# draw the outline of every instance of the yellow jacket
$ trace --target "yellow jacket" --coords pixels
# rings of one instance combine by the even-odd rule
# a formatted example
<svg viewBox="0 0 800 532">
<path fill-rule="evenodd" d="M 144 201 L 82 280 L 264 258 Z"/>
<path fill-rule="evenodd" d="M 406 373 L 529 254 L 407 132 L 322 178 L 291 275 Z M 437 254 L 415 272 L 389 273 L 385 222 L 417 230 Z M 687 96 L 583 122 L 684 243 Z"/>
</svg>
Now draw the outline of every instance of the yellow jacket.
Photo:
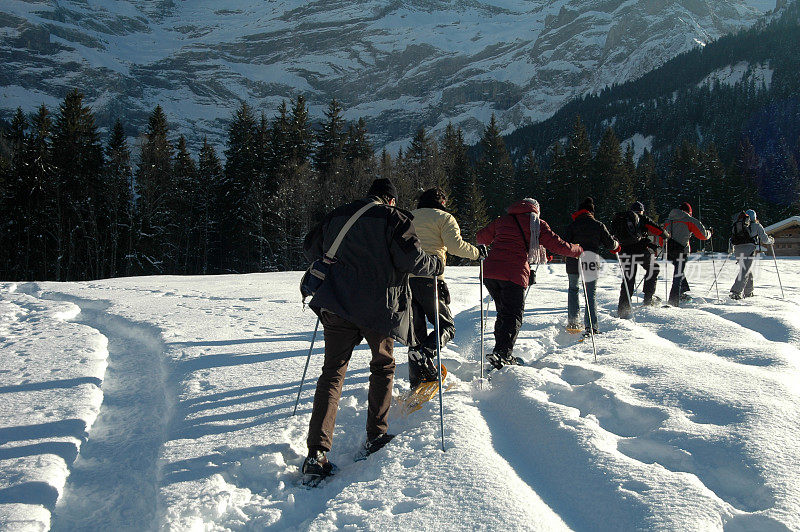
<svg viewBox="0 0 800 532">
<path fill-rule="evenodd" d="M 461 257 L 477 261 L 479 254 L 478 249 L 462 239 L 459 226 L 454 216 L 443 210 L 431 208 L 422 208 L 411 211 L 414 217 L 413 224 L 420 240 L 422 249 L 428 253 L 437 255 L 446 264 L 446 252 Z"/>
</svg>

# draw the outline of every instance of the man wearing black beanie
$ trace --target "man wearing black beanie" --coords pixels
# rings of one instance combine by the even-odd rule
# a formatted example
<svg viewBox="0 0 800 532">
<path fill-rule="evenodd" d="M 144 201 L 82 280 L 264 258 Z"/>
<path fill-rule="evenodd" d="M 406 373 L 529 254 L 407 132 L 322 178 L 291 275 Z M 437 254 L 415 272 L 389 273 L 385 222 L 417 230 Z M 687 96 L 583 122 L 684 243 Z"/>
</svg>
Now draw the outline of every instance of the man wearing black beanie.
<svg viewBox="0 0 800 532">
<path fill-rule="evenodd" d="M 409 274 L 431 277 L 439 275 L 444 271 L 443 262 L 436 256 L 426 254 L 421 247 L 409 214 L 395 207 L 398 191 L 389 179 L 375 179 L 366 197 L 339 207 L 327 215 L 305 238 L 304 253 L 310 262 L 325 258 L 329 270 L 308 304 L 324 326 L 325 355 L 322 373 L 317 383 L 307 441 L 308 455 L 303 465 L 304 482 L 313 485 L 336 470 L 325 455 L 331 450 L 336 416 L 345 374 L 354 348 L 365 338 L 371 350 L 366 437 L 361 453 L 365 457 L 381 447 L 392 438 L 387 433 L 395 364 L 393 349 L 395 339 L 406 345 L 415 343 L 411 326 Z M 343 234 L 338 248 L 329 256 L 333 243 Z"/>
</svg>

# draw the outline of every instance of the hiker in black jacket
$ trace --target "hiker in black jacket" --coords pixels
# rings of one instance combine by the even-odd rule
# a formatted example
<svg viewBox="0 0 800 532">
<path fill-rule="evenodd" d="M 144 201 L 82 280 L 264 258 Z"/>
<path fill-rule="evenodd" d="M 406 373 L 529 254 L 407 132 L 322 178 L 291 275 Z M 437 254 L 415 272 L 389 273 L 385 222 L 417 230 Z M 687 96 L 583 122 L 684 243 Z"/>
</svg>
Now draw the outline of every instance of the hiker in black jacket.
<svg viewBox="0 0 800 532">
<path fill-rule="evenodd" d="M 345 375 L 354 348 L 365 338 L 372 352 L 370 370 L 366 427 L 367 433 L 363 451 L 367 454 L 385 443 L 395 367 L 393 348 L 395 340 L 407 345 L 414 342 L 411 320 L 411 291 L 409 285 L 409 274 L 431 277 L 441 275 L 445 266 L 439 257 L 425 253 L 415 232 L 411 214 L 396 207 L 397 190 L 389 179 L 378 179 L 373 182 L 367 197 L 336 208 L 304 238 L 304 255 L 311 261 L 321 259 L 333 243 L 348 220 L 365 205 L 372 204 L 347 232 L 324 280 L 308 304 L 319 317 L 324 329 L 325 351 L 322 373 L 317 383 L 307 440 L 309 452 L 301 471 L 310 479 L 332 475 L 335 469 L 326 458 L 326 453 L 331 450 L 335 421 Z"/>
<path fill-rule="evenodd" d="M 580 306 L 579 301 L 579 292 L 580 280 L 579 268 L 582 264 L 584 268 L 586 297 L 589 305 L 584 314 L 584 322 L 585 332 L 589 332 L 590 327 L 594 327 L 594 333 L 598 332 L 598 325 L 596 313 L 595 295 L 601 248 L 605 248 L 616 254 L 622 249 L 619 244 L 610 233 L 606 226 L 594 217 L 595 206 L 592 197 L 587 197 L 580 204 L 577 212 L 572 214 L 573 221 L 566 229 L 564 237 L 567 241 L 578 244 L 583 248 L 585 254 L 582 259 L 566 257 L 566 269 L 569 281 L 568 296 L 568 320 L 567 329 L 571 332 L 578 332 L 579 328 L 578 315 Z M 587 269 L 595 274 L 587 276 Z"/>
<path fill-rule="evenodd" d="M 644 295 L 643 304 L 650 305 L 654 303 L 653 296 L 655 292 L 660 269 L 656 261 L 658 246 L 650 240 L 649 235 L 659 236 L 665 234 L 658 224 L 644 214 L 644 205 L 638 201 L 631 205 L 628 215 L 633 214 L 637 221 L 634 234 L 623 235 L 615 228 L 615 236 L 620 242 L 622 248 L 619 254 L 619 258 L 622 264 L 624 280 L 621 286 L 618 308 L 618 315 L 621 319 L 630 317 L 631 309 L 630 297 L 634 295 L 637 265 L 641 265 L 645 272 L 645 276 L 643 288 Z M 627 291 L 625 286 L 627 282 Z"/>
</svg>

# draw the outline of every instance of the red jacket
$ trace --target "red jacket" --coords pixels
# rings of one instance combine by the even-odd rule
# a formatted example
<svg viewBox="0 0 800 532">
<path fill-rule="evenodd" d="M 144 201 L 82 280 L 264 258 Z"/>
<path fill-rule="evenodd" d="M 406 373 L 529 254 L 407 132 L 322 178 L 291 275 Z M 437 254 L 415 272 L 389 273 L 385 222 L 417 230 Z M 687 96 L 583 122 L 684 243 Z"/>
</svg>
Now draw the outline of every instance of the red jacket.
<svg viewBox="0 0 800 532">
<path fill-rule="evenodd" d="M 488 256 L 484 262 L 484 277 L 493 279 L 510 281 L 527 288 L 530 272 L 526 242 L 530 244 L 530 214 L 539 210 L 532 204 L 521 200 L 508 208 L 508 214 L 498 218 L 477 233 L 476 237 L 477 243 L 492 246 Z M 583 250 L 579 245 L 567 243 L 554 233 L 544 220 L 540 220 L 540 228 L 539 243 L 552 253 L 572 257 L 579 257 Z M 524 233 L 524 238 L 520 229 L 520 225 Z M 514 220 L 515 216 L 519 224 Z"/>
</svg>

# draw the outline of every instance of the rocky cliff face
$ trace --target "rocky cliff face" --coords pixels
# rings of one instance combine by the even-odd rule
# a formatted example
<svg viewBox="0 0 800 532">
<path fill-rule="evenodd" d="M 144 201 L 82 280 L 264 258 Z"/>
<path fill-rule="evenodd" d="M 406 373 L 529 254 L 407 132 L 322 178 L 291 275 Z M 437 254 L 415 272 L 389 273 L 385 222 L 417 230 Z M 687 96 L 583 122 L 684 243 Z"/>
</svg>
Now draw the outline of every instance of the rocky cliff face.
<svg viewBox="0 0 800 532">
<path fill-rule="evenodd" d="M 218 142 L 224 141 L 226 123 L 242 99 L 272 117 L 281 100 L 303 94 L 311 104 L 312 116 L 320 118 L 332 97 L 341 101 L 348 119 L 365 118 L 378 146 L 398 147 L 421 125 L 438 134 L 450 120 L 464 129 L 468 140 L 475 140 L 493 112 L 505 131 L 548 116 L 569 99 L 638 76 L 685 50 L 753 23 L 767 10 L 775 7 L 775 0 L 418 0 L 396 1 L 192 0 L 64 0 L 60 1 L 6 0 L 0 6 L 0 112 L 7 117 L 17 106 L 30 111 L 43 102 L 54 108 L 73 86 L 83 90 L 103 126 L 120 116 L 131 134 L 140 129 L 154 106 L 161 103 L 175 127 L 196 142 L 205 135 Z"/>
</svg>

